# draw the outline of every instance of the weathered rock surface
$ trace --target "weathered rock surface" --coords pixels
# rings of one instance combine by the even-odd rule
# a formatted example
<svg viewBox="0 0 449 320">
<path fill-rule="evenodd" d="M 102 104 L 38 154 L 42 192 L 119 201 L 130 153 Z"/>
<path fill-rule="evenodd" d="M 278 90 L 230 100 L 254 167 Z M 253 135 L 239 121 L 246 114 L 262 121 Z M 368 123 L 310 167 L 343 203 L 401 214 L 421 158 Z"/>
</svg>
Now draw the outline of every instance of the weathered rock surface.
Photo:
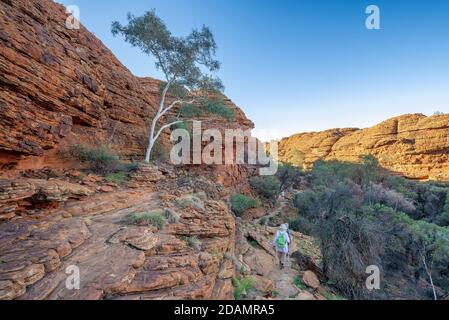
<svg viewBox="0 0 449 320">
<path fill-rule="evenodd" d="M 320 132 L 304 133 L 291 136 L 280 141 L 279 148 L 279 160 L 303 165 L 306 169 L 310 169 L 315 161 L 320 159 L 327 160 L 335 160 L 357 162 L 360 156 L 369 154 L 375 156 L 383 167 L 410 178 L 424 180 L 449 180 L 449 114 L 443 115 L 438 115 L 427 117 L 421 114 L 409 114 L 387 120 L 373 127 L 365 129 L 336 129 Z"/>
<path fill-rule="evenodd" d="M 179 221 L 168 224 L 161 232 L 152 226 L 134 226 L 125 222 L 129 213 L 154 211 L 162 206 L 160 195 L 144 189 L 136 191 L 130 189 L 110 194 L 97 194 L 82 200 L 70 201 L 56 209 L 45 209 L 45 214 L 0 224 L 0 299 L 232 299 L 233 286 L 231 282 L 234 275 L 233 261 L 235 238 L 235 225 L 233 217 L 223 203 L 211 200 L 204 200 L 204 211 L 200 212 L 191 207 L 185 208 L 178 207 L 176 201 L 164 202 L 164 207 L 180 213 Z M 74 265 L 80 272 L 80 290 L 67 288 L 65 283 Z M 188 238 L 196 235 L 201 243 L 201 251 L 189 246 Z"/>
<path fill-rule="evenodd" d="M 24 207 L 29 207 L 37 203 L 49 203 L 53 202 L 60 203 L 68 201 L 70 199 L 78 199 L 93 194 L 92 190 L 81 185 L 59 180 L 22 179 L 18 180 L 12 180 L 0 179 L 0 220 L 5 220 L 13 218 L 15 215 L 15 211 Z"/>
<path fill-rule="evenodd" d="M 320 282 L 318 278 L 312 271 L 308 270 L 304 272 L 303 276 L 302 280 L 303 279 L 304 284 L 311 288 L 315 289 L 319 288 L 320 284 Z"/>
</svg>

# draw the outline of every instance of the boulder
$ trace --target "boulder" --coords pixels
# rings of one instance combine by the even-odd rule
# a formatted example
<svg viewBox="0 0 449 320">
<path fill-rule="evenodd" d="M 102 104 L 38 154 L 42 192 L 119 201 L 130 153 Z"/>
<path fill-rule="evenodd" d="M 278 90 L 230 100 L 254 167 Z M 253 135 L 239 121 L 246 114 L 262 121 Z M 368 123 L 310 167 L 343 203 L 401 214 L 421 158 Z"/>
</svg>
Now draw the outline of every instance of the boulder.
<svg viewBox="0 0 449 320">
<path fill-rule="evenodd" d="M 271 279 L 257 275 L 251 276 L 254 282 L 253 283 L 253 288 L 255 289 L 264 295 L 272 293 L 275 287 L 273 282 Z"/>
<path fill-rule="evenodd" d="M 250 269 L 254 274 L 267 277 L 275 268 L 275 258 L 263 250 L 257 250 L 251 248 L 248 252 L 244 257 L 244 262 L 248 265 Z"/>
<path fill-rule="evenodd" d="M 304 301 L 317 300 L 314 295 L 307 291 L 302 291 L 296 296 L 295 300 L 302 300 Z"/>
<path fill-rule="evenodd" d="M 303 283 L 309 287 L 314 289 L 318 289 L 320 286 L 320 282 L 317 276 L 311 271 L 305 271 L 302 278 L 303 279 Z"/>
</svg>

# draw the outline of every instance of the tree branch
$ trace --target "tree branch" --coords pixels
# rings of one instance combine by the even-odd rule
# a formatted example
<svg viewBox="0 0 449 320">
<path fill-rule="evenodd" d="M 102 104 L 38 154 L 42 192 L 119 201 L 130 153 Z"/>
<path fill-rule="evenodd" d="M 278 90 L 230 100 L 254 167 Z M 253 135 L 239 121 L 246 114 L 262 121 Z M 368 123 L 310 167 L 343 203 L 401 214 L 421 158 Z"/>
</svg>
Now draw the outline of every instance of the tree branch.
<svg viewBox="0 0 449 320">
<path fill-rule="evenodd" d="M 163 111 L 165 103 L 167 93 L 171 85 L 172 81 L 173 80 L 169 80 L 166 85 L 162 93 L 162 95 L 160 104 L 158 112 L 156 116 L 160 114 Z"/>
<path fill-rule="evenodd" d="M 153 144 L 158 139 L 161 134 L 165 129 L 169 128 L 174 125 L 180 123 L 185 122 L 182 120 L 178 120 L 165 125 L 161 127 L 153 139 Z"/>
<path fill-rule="evenodd" d="M 426 261 L 425 255 L 423 253 L 421 254 L 423 263 L 425 268 L 425 270 L 428 276 L 429 277 L 433 292 L 434 298 L 434 300 L 437 300 L 437 297 L 435 289 L 433 282 L 433 279 L 430 270 L 428 268 Z"/>
<path fill-rule="evenodd" d="M 186 104 L 191 104 L 195 102 L 195 99 L 190 100 L 192 101 L 186 101 L 178 100 L 174 101 L 171 105 L 162 111 L 163 112 L 158 113 L 156 117 L 157 119 L 158 120 L 168 112 L 173 109 L 176 105 L 181 104 L 179 105 Z"/>
</svg>

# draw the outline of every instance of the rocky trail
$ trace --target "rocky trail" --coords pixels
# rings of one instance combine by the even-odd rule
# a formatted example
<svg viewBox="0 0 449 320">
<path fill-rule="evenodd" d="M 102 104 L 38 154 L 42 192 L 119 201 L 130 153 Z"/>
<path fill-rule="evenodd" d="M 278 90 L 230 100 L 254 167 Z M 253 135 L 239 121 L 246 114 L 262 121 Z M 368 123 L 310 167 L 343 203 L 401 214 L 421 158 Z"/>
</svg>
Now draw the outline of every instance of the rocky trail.
<svg viewBox="0 0 449 320">
<path fill-rule="evenodd" d="M 284 199 L 283 201 L 281 201 L 276 210 L 269 214 L 261 217 L 255 220 L 255 223 L 260 224 L 263 220 L 268 221 L 273 218 L 277 216 L 283 212 L 283 210 L 287 207 L 287 203 Z"/>
<path fill-rule="evenodd" d="M 0 299 L 79 299 L 84 300 L 113 299 L 232 299 L 232 288 L 235 220 L 224 202 L 210 199 L 203 194 L 194 192 L 189 188 L 178 188 L 173 192 L 163 190 L 165 186 L 160 184 L 156 193 L 151 187 L 142 185 L 139 181 L 156 181 L 177 183 L 177 179 L 168 179 L 155 167 L 143 167 L 129 184 L 133 187 L 112 188 L 110 192 L 92 192 L 93 189 L 104 190 L 101 186 L 83 186 L 57 179 L 43 180 L 33 179 L 3 180 L 0 189 L 5 205 L 16 208 L 16 215 L 9 220 L 0 224 Z M 165 225 L 161 229 L 153 224 L 131 223 L 128 219 L 129 214 L 145 214 L 165 217 Z M 68 277 L 75 274 L 73 270 L 79 270 L 79 288 L 67 286 Z M 22 205 L 35 205 L 34 209 L 23 210 Z M 168 186 L 169 190 L 174 190 L 173 186 Z"/>
<path fill-rule="evenodd" d="M 291 255 L 287 258 L 283 269 L 280 268 L 272 243 L 277 227 L 264 226 L 259 223 L 264 219 L 277 218 L 288 206 L 287 200 L 283 200 L 273 212 L 263 217 L 250 222 L 237 221 L 237 228 L 238 232 L 237 239 L 237 254 L 240 258 L 241 267 L 240 272 L 242 277 L 251 277 L 254 281 L 253 288 L 248 295 L 249 299 L 303 300 L 321 300 L 325 299 L 322 293 L 327 291 L 321 286 L 320 281 L 313 271 L 308 270 L 308 266 L 313 265 L 319 268 L 321 256 L 319 249 L 312 238 L 297 232 L 292 232 L 290 251 Z M 303 261 L 308 261 L 308 265 L 301 265 L 298 261 L 298 256 Z"/>
<path fill-rule="evenodd" d="M 293 284 L 294 278 L 298 276 L 298 271 L 293 269 L 292 268 L 292 261 L 289 257 L 285 264 L 283 269 L 278 268 L 277 266 L 276 270 L 271 273 L 270 276 L 274 284 L 274 289 L 277 294 L 276 299 L 283 300 L 291 299 L 296 298 L 299 293 L 299 289 Z"/>
</svg>

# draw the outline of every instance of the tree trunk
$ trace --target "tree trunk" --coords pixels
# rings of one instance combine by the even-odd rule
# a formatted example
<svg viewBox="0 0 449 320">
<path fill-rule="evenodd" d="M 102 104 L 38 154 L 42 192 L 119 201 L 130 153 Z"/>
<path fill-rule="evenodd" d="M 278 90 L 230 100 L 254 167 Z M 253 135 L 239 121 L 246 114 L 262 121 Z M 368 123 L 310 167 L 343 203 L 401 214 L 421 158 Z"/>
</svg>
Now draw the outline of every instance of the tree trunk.
<svg viewBox="0 0 449 320">
<path fill-rule="evenodd" d="M 144 162 L 147 163 L 149 163 L 151 159 L 152 151 L 152 150 L 154 146 L 154 142 L 153 144 L 152 137 L 154 132 L 150 135 L 150 139 L 149 144 L 147 149 L 145 158 Z"/>
<path fill-rule="evenodd" d="M 144 162 L 149 163 L 151 159 L 152 151 L 154 147 L 155 141 L 155 136 L 154 138 L 156 126 L 161 114 L 164 110 L 164 107 L 167 93 L 170 87 L 172 81 L 168 81 L 162 93 L 161 99 L 158 112 L 157 112 L 152 121 L 149 137 L 149 141 Z"/>
<path fill-rule="evenodd" d="M 433 279 L 431 273 L 428 268 L 427 265 L 426 260 L 424 254 L 422 254 L 422 258 L 425 269 L 426 272 L 429 277 L 433 292 L 434 298 L 434 300 L 437 300 L 437 297 L 435 288 L 433 283 Z"/>
</svg>

